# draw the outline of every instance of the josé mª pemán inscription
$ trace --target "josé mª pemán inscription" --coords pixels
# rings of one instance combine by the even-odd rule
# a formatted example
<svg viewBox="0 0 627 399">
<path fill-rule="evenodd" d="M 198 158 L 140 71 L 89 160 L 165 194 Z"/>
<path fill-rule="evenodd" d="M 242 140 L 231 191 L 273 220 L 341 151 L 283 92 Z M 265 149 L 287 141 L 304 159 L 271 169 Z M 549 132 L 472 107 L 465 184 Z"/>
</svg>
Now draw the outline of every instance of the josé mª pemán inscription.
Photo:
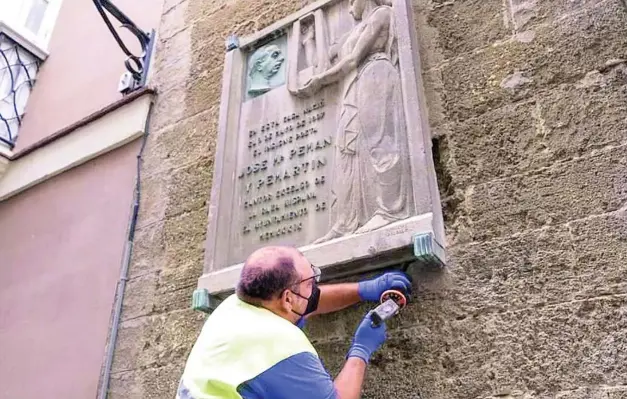
<svg viewBox="0 0 627 399">
<path fill-rule="evenodd" d="M 323 0 L 309 6 L 250 37 L 244 38 L 226 54 L 218 144 L 210 206 L 204 274 L 198 285 L 212 293 L 229 291 L 235 285 L 241 263 L 251 251 L 265 245 L 286 244 L 298 246 L 319 268 L 352 272 L 380 266 L 382 255 L 413 247 L 416 236 L 427 236 L 435 258 L 444 263 L 444 236 L 437 184 L 431 153 L 431 139 L 426 119 L 426 105 L 423 100 L 417 49 L 409 0 Z"/>
</svg>

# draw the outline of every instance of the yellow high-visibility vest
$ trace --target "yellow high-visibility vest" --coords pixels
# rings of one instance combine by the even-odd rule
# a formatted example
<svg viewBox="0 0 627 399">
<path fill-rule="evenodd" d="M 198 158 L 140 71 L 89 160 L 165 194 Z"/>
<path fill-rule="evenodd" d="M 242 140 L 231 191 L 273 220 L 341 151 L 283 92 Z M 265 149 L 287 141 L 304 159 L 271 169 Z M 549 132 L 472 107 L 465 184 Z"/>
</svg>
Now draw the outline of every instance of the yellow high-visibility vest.
<svg viewBox="0 0 627 399">
<path fill-rule="evenodd" d="M 188 358 L 181 382 L 195 399 L 242 399 L 237 390 L 239 385 L 254 378 L 279 362 L 299 353 L 308 352 L 319 356 L 302 330 L 287 320 L 265 309 L 245 303 L 234 294 L 226 299 L 208 318 Z"/>
</svg>

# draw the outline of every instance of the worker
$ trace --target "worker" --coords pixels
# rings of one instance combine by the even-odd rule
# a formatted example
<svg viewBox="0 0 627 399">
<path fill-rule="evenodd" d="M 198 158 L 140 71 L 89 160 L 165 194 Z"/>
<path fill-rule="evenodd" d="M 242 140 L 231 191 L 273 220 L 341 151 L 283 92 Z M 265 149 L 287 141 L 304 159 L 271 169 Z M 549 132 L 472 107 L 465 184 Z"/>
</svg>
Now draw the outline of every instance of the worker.
<svg viewBox="0 0 627 399">
<path fill-rule="evenodd" d="M 411 282 L 407 275 L 399 271 L 385 273 L 378 277 L 356 283 L 318 285 L 321 271 L 311 264 L 297 248 L 270 245 L 253 252 L 244 263 L 235 292 L 221 303 L 208 318 L 190 353 L 177 390 L 177 399 L 359 399 L 366 369 L 372 355 L 386 340 L 385 323 L 374 328 L 367 314 L 357 328 L 342 370 L 334 381 L 325 369 L 316 351 L 302 330 L 307 318 L 344 309 L 361 301 L 378 301 L 384 291 L 394 289 L 411 293 Z"/>
</svg>

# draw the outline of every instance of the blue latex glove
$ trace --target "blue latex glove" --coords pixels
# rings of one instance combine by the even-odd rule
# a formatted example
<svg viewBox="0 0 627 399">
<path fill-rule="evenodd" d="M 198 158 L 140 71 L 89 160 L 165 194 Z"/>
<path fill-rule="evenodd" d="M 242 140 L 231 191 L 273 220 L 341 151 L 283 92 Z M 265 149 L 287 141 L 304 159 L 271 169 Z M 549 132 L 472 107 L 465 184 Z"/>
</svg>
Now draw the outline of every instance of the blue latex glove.
<svg viewBox="0 0 627 399">
<path fill-rule="evenodd" d="M 363 359 L 367 363 L 368 363 L 372 354 L 382 346 L 386 339 L 386 325 L 383 323 L 377 327 L 373 327 L 371 318 L 372 310 L 364 318 L 357 329 L 351 346 L 347 354 L 347 358 L 356 357 Z"/>
<path fill-rule="evenodd" d="M 394 289 L 401 291 L 409 296 L 411 293 L 411 282 L 408 275 L 400 271 L 391 271 L 372 279 L 359 282 L 358 287 L 358 292 L 362 301 L 379 301 L 382 294 L 387 290 Z"/>
</svg>

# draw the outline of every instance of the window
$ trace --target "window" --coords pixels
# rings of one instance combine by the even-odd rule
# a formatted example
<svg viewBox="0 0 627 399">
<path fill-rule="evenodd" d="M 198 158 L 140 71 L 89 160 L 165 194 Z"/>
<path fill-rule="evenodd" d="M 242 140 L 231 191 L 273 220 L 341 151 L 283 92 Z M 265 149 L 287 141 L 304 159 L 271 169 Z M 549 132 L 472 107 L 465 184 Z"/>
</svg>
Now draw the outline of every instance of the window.
<svg viewBox="0 0 627 399">
<path fill-rule="evenodd" d="M 61 0 L 0 0 L 0 20 L 30 41 L 42 49 L 46 49 L 61 5 Z"/>
<path fill-rule="evenodd" d="M 35 82 L 39 66 L 46 59 L 48 43 L 60 8 L 61 0 L 0 0 L 0 146 L 13 148 L 21 125 L 29 95 Z"/>
</svg>

